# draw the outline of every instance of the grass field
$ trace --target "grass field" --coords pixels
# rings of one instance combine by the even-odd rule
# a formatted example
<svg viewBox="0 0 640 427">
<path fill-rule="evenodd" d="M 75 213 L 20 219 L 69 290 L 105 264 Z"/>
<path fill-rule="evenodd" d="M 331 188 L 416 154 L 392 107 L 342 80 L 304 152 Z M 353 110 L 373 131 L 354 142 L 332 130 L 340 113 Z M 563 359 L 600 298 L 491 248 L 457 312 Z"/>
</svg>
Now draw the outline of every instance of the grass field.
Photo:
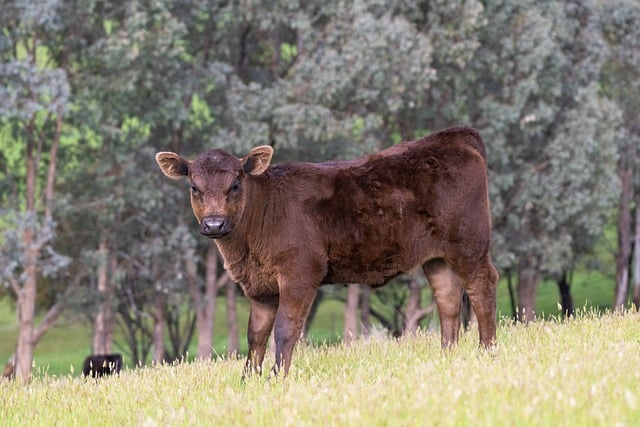
<svg viewBox="0 0 640 427">
<path fill-rule="evenodd" d="M 97 380 L 86 380 L 68 375 L 38 377 L 28 386 L 0 380 L 0 418 L 3 426 L 85 425 L 106 426 L 197 426 L 201 425 L 262 426 L 314 425 L 360 426 L 634 426 L 640 421 L 640 315 L 633 313 L 622 315 L 583 313 L 570 321 L 544 320 L 525 326 L 503 321 L 499 327 L 497 347 L 491 351 L 478 349 L 476 329 L 462 335 L 459 345 L 450 351 L 440 350 L 438 333 L 421 332 L 417 337 L 404 337 L 398 340 L 375 338 L 361 340 L 350 346 L 340 344 L 321 347 L 298 345 L 290 376 L 284 380 L 254 376 L 241 382 L 242 360 L 220 360 L 209 362 L 195 362 L 123 371 L 120 376 Z"/>
<path fill-rule="evenodd" d="M 89 324 L 63 319 L 48 332 L 35 349 L 35 374 L 67 375 L 72 369 L 78 376 L 83 359 L 90 353 L 91 332 Z M 586 272 L 575 275 L 573 282 L 572 291 L 576 307 L 594 309 L 601 311 L 603 307 L 609 306 L 613 300 L 613 285 L 611 279 L 596 272 Z M 344 303 L 333 300 L 325 300 L 320 306 L 317 316 L 311 326 L 309 340 L 315 344 L 337 341 L 342 333 L 343 325 Z M 6 300 L 0 300 L 0 366 L 13 353 L 18 329 L 14 310 Z M 537 309 L 543 317 L 559 316 L 557 286 L 551 282 L 543 282 L 539 287 L 537 299 Z M 225 354 L 227 346 L 225 308 L 224 298 L 219 297 L 214 338 L 214 349 L 219 354 Z M 248 305 L 244 298 L 238 298 L 238 317 L 240 333 L 240 352 L 246 352 L 246 337 L 245 333 L 248 316 Z M 511 316 L 511 307 L 506 284 L 503 280 L 498 287 L 498 312 L 499 318 Z M 190 354 L 195 354 L 195 339 Z M 125 365 L 132 365 L 125 355 Z"/>
</svg>

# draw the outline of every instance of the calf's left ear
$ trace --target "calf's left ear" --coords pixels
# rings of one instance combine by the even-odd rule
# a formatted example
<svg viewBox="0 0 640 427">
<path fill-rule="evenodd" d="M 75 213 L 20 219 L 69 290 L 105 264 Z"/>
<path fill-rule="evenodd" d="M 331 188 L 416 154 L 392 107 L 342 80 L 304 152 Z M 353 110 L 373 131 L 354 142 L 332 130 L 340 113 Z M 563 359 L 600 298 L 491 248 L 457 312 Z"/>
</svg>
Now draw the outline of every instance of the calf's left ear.
<svg viewBox="0 0 640 427">
<path fill-rule="evenodd" d="M 190 162 L 177 154 L 172 152 L 158 152 L 155 157 L 156 160 L 163 173 L 168 177 L 176 180 L 188 175 L 189 167 Z"/>
<path fill-rule="evenodd" d="M 268 168 L 273 154 L 273 148 L 270 146 L 264 145 L 266 146 L 259 146 L 252 149 L 247 156 L 242 159 L 242 161 L 244 172 L 253 175 L 260 175 Z"/>
</svg>

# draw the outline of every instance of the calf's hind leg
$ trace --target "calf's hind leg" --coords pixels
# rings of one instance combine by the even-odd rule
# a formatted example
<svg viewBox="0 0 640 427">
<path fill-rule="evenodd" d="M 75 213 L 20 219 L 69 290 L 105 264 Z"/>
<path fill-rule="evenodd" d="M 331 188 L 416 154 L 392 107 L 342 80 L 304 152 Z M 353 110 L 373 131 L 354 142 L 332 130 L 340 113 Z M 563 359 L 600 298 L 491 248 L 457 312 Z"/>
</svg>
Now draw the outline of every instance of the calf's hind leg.
<svg viewBox="0 0 640 427">
<path fill-rule="evenodd" d="M 448 264 L 443 259 L 434 259 L 423 264 L 423 270 L 433 290 L 436 304 L 438 309 L 441 326 L 441 344 L 443 348 L 447 348 L 457 343 L 461 324 L 461 319 L 460 315 L 462 296 L 463 291 L 458 277 Z"/>
<path fill-rule="evenodd" d="M 481 344 L 487 348 L 491 347 L 495 342 L 497 325 L 496 318 L 496 288 L 499 277 L 497 271 L 488 258 L 483 265 L 476 272 L 470 279 L 464 282 L 466 291 L 477 319 Z"/>
</svg>

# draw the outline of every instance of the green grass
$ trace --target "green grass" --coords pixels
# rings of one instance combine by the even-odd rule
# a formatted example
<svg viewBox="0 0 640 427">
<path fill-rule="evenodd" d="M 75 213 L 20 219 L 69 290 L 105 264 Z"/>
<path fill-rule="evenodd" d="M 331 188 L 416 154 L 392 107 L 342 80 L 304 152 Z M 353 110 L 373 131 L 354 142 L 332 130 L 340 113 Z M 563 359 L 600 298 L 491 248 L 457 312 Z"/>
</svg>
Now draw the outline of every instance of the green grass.
<svg viewBox="0 0 640 427">
<path fill-rule="evenodd" d="M 449 351 L 441 351 L 439 334 L 422 332 L 417 337 L 361 340 L 352 345 L 310 346 L 298 345 L 290 376 L 283 380 L 255 376 L 241 382 L 242 361 L 220 359 L 213 362 L 195 362 L 124 371 L 118 376 L 97 381 L 68 376 L 43 376 L 26 385 L 0 380 L 0 416 L 3 426 L 84 425 L 116 426 L 125 425 L 194 425 L 273 426 L 290 425 L 399 426 L 619 426 L 637 425 L 640 418 L 640 315 L 633 313 L 622 315 L 583 313 L 571 321 L 544 320 L 525 326 L 504 322 L 499 326 L 497 347 L 489 352 L 478 349 L 476 329 L 463 335 L 458 346 Z"/>
<path fill-rule="evenodd" d="M 614 300 L 614 280 L 598 271 L 575 272 L 571 286 L 571 293 L 575 308 L 579 309 L 592 308 L 601 312 L 611 308 Z M 557 317 L 561 314 L 560 303 L 560 296 L 557 283 L 546 280 L 541 282 L 537 290 L 536 303 L 536 311 L 539 317 Z M 511 303 L 509 298 L 508 289 L 505 277 L 498 286 L 498 317 L 508 317 L 512 315 Z M 516 284 L 514 279 L 513 288 L 516 293 Z"/>
</svg>

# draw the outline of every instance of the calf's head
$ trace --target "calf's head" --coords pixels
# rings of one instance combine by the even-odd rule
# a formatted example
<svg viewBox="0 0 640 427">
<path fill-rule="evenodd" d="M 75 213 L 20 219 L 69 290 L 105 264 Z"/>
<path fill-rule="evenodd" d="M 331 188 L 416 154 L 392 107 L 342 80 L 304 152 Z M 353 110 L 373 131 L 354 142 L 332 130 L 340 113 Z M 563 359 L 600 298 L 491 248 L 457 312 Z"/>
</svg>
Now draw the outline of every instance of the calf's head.
<svg viewBox="0 0 640 427">
<path fill-rule="evenodd" d="M 193 211 L 200 225 L 200 233 L 211 238 L 222 238 L 231 232 L 244 211 L 247 200 L 247 179 L 253 176 L 262 174 L 268 167 L 273 154 L 273 149 L 269 146 L 260 146 L 251 150 L 247 156 L 239 158 L 218 149 L 208 151 L 202 154 L 192 161 L 188 160 L 173 152 L 160 152 L 156 154 L 156 161 L 165 175 L 170 178 L 177 179 L 187 177 L 191 187 L 190 194 Z"/>
</svg>

